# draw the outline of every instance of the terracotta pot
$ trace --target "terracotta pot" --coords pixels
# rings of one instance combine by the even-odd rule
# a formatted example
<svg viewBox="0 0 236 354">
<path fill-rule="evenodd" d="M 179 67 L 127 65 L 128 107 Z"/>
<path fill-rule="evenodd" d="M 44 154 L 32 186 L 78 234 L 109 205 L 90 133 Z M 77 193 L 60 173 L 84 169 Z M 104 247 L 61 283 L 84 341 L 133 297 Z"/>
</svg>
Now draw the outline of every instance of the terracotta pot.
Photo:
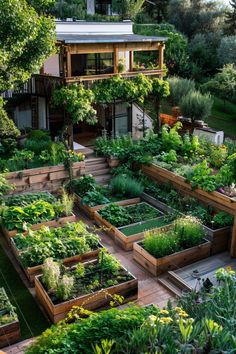
<svg viewBox="0 0 236 354">
<path fill-rule="evenodd" d="M 120 161 L 119 160 L 118 158 L 114 156 L 109 156 L 107 160 L 109 167 L 113 168 L 118 166 Z"/>
<path fill-rule="evenodd" d="M 176 118 L 180 116 L 181 116 L 181 111 L 179 106 L 176 106 L 172 107 L 172 113 L 173 117 L 177 117 Z"/>
</svg>

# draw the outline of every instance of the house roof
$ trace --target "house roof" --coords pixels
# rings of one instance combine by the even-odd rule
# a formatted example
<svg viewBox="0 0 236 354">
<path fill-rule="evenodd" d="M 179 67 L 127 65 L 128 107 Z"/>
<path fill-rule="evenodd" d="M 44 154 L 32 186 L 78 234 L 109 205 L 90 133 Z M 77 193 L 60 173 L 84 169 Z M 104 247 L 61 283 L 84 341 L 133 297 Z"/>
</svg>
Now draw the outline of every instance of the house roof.
<svg viewBox="0 0 236 354">
<path fill-rule="evenodd" d="M 137 42 L 164 42 L 168 39 L 165 37 L 145 36 L 133 34 L 109 35 L 111 34 L 104 35 L 82 34 L 58 33 L 57 36 L 57 40 L 65 42 L 67 44 L 71 44 L 94 43 L 114 43 Z"/>
</svg>

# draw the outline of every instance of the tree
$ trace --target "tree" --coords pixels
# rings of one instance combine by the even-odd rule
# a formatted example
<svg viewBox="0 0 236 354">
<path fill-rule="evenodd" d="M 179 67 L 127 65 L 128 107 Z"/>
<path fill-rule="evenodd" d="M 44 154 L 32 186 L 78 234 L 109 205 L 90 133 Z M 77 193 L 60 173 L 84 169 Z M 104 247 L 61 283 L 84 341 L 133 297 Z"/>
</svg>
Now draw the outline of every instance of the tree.
<svg viewBox="0 0 236 354">
<path fill-rule="evenodd" d="M 233 64 L 228 64 L 221 69 L 219 73 L 218 73 L 209 81 L 205 84 L 203 85 L 203 89 L 210 92 L 218 97 L 222 98 L 224 101 L 227 100 L 232 100 L 236 98 L 236 66 Z"/>
<path fill-rule="evenodd" d="M 232 6 L 232 11 L 228 11 L 226 14 L 225 25 L 226 23 L 226 28 L 225 30 L 226 34 L 231 35 L 236 35 L 236 0 L 231 0 L 230 2 L 231 8 Z"/>
<path fill-rule="evenodd" d="M 213 103 L 213 101 L 210 95 L 208 94 L 203 95 L 198 91 L 190 91 L 187 95 L 183 97 L 180 103 L 180 108 L 183 115 L 184 116 L 191 119 L 192 125 L 197 120 L 203 120 L 209 117 L 210 116 Z"/>
<path fill-rule="evenodd" d="M 138 24 L 134 26 L 134 32 L 138 34 L 144 35 L 157 36 L 162 36 L 167 37 L 165 52 L 165 61 L 168 71 L 169 75 L 177 75 L 181 76 L 185 75 L 188 70 L 189 60 L 188 55 L 188 51 L 187 47 L 188 43 L 186 37 L 181 34 L 182 33 L 177 32 L 174 26 L 170 24 L 160 24 L 144 25 Z M 145 54 L 141 53 L 137 53 L 139 58 L 141 62 L 155 62 L 157 57 L 156 53 Z"/>
<path fill-rule="evenodd" d="M 217 52 L 221 42 L 222 36 L 222 31 L 215 31 L 217 32 L 201 33 L 196 34 L 190 41 L 189 44 L 189 55 L 191 63 L 194 63 L 195 67 L 195 71 L 192 72 L 192 76 L 199 81 L 202 77 L 214 75 L 216 73 L 219 66 L 220 65 Z"/>
<path fill-rule="evenodd" d="M 224 27 L 223 26 L 225 10 L 225 7 L 219 6 L 219 3 L 217 1 L 197 0 L 171 0 L 168 9 L 168 21 L 174 25 L 179 31 L 185 34 L 188 38 L 192 38 L 196 33 L 203 33 L 214 32 L 219 29 Z"/>
<path fill-rule="evenodd" d="M 20 135 L 20 132 L 16 127 L 14 123 L 8 116 L 5 110 L 4 109 L 4 102 L 2 97 L 0 97 L 0 142 L 1 140 L 1 139 L 10 138 L 8 137 L 14 138 Z"/>
<path fill-rule="evenodd" d="M 30 6 L 25 0 L 0 0 L 0 81 L 0 92 L 10 89 L 20 85 L 30 77 L 32 73 L 36 72 L 40 69 L 47 57 L 51 55 L 55 50 L 55 24 L 53 19 L 44 15 L 39 15 L 34 8 Z"/>
<path fill-rule="evenodd" d="M 236 35 L 233 36 L 223 37 L 220 43 L 220 45 L 217 52 L 218 55 L 218 59 L 221 65 L 232 64 L 236 63 Z"/>
<path fill-rule="evenodd" d="M 153 21 L 154 22 L 160 23 L 166 21 L 167 19 L 168 8 L 169 0 L 150 0 L 146 1 L 145 2 L 144 9 L 148 14 Z"/>
<path fill-rule="evenodd" d="M 195 82 L 192 80 L 176 77 L 171 77 L 166 81 L 168 81 L 170 88 L 170 98 L 172 106 L 179 106 L 180 102 L 184 96 L 185 96 L 190 92 L 195 90 Z"/>
<path fill-rule="evenodd" d="M 156 113 L 156 118 L 153 125 L 154 125 L 154 130 L 155 132 L 159 131 L 161 125 L 160 116 L 161 101 L 163 98 L 167 98 L 170 94 L 170 90 L 169 83 L 165 80 L 154 78 L 152 81 L 152 95 L 154 99 L 154 105 Z"/>
<path fill-rule="evenodd" d="M 96 116 L 96 112 L 91 104 L 94 102 L 94 95 L 92 91 L 84 88 L 83 84 L 74 84 L 74 85 L 63 87 L 54 91 L 52 98 L 52 102 L 55 107 L 63 107 L 66 113 L 64 123 L 61 134 L 62 139 L 65 144 L 72 147 L 73 141 L 73 133 L 69 129 L 73 124 L 84 121 L 89 124 L 94 125 L 97 121 Z"/>
<path fill-rule="evenodd" d="M 55 4 L 55 1 L 57 0 L 27 0 L 27 3 L 31 6 L 39 13 L 49 12 Z"/>
<path fill-rule="evenodd" d="M 51 9 L 51 13 L 57 18 L 64 19 L 69 18 L 84 19 L 86 14 L 86 2 L 83 0 L 57 0 L 55 6 Z"/>
<path fill-rule="evenodd" d="M 113 0 L 112 7 L 113 5 L 113 10 L 118 13 L 121 17 L 123 19 L 135 19 L 136 15 L 141 11 L 144 1 L 145 0 Z"/>
</svg>

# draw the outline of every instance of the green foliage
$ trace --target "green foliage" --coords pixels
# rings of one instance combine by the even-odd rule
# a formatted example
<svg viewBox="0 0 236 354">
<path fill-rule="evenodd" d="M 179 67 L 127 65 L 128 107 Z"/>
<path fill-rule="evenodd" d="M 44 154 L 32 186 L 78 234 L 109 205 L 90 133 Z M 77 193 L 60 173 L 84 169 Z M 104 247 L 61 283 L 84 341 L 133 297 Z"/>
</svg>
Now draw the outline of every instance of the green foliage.
<svg viewBox="0 0 236 354">
<path fill-rule="evenodd" d="M 7 180 L 4 176 L 5 175 L 0 174 L 0 198 L 4 195 L 8 193 L 9 192 L 14 189 L 14 185 L 9 184 Z"/>
<path fill-rule="evenodd" d="M 78 179 L 74 179 L 66 184 L 65 188 L 77 194 L 81 197 L 83 198 L 87 193 L 88 192 L 95 190 L 96 182 L 93 176 L 91 175 L 87 175 L 83 176 Z"/>
<path fill-rule="evenodd" d="M 95 189 L 95 190 L 88 191 L 84 197 L 82 199 L 82 204 L 88 205 L 88 206 L 92 207 L 94 206 L 106 204 L 110 202 L 110 200 L 103 195 L 100 191 Z"/>
<path fill-rule="evenodd" d="M 130 224 L 132 220 L 130 216 L 129 214 L 128 216 L 126 209 L 123 207 L 115 204 L 111 204 L 100 210 L 99 211 L 100 216 L 109 222 L 113 225 L 118 227 L 119 226 Z"/>
<path fill-rule="evenodd" d="M 216 228 L 228 226 L 233 224 L 234 217 L 231 215 L 224 212 L 219 212 L 213 217 L 212 222 L 212 223 Z"/>
<path fill-rule="evenodd" d="M 139 197 L 143 191 L 143 187 L 141 183 L 134 179 L 125 175 L 118 175 L 112 179 L 110 184 L 111 188 L 113 194 L 117 196 L 132 198 Z"/>
<path fill-rule="evenodd" d="M 161 258 L 179 251 L 193 247 L 198 245 L 202 243 L 205 234 L 202 226 L 196 218 L 190 217 L 187 216 L 176 220 L 171 228 L 166 230 L 153 230 L 145 232 L 144 242 L 143 240 L 144 249 L 156 258 Z"/>
<path fill-rule="evenodd" d="M 171 102 L 173 106 L 179 106 L 182 99 L 185 96 L 190 92 L 195 90 L 195 82 L 192 80 L 175 77 L 171 77 L 166 81 L 168 81 L 170 88 L 170 96 Z"/>
<path fill-rule="evenodd" d="M 232 11 L 228 11 L 226 14 L 225 22 L 226 26 L 225 31 L 227 35 L 236 35 L 236 2 L 235 0 L 231 0 L 230 3 L 230 4 L 232 8 L 230 10 Z"/>
<path fill-rule="evenodd" d="M 56 202 L 56 198 L 54 196 L 47 192 L 34 192 L 30 193 L 24 193 L 15 195 L 11 195 L 4 198 L 3 201 L 2 201 L 4 205 L 9 206 L 16 206 L 16 205 L 20 206 L 24 206 L 28 204 L 30 204 L 38 200 L 46 201 L 46 202 L 50 203 L 54 203 Z"/>
<path fill-rule="evenodd" d="M 15 125 L 12 119 L 9 118 L 4 108 L 4 102 L 2 97 L 0 97 L 0 139 L 2 142 L 2 139 L 12 137 L 10 138 L 15 138 L 20 135 L 20 132 Z M 1 76 L 0 79 L 1 81 Z M 1 60 L 0 62 L 1 64 Z"/>
<path fill-rule="evenodd" d="M 198 91 L 191 91 L 185 96 L 184 96 L 180 102 L 180 106 L 182 114 L 186 117 L 191 119 L 192 123 L 196 120 L 203 120 L 209 117 L 210 116 L 213 103 L 213 101 L 210 95 L 208 94 L 203 95 Z"/>
<path fill-rule="evenodd" d="M 193 174 L 192 174 L 190 182 L 193 189 L 200 188 L 208 192 L 211 192 L 215 190 L 217 185 L 216 183 L 216 179 L 215 175 L 212 175 L 212 170 L 209 166 L 206 160 L 203 160 L 202 162 L 194 166 L 193 167 Z"/>
<path fill-rule="evenodd" d="M 55 5 L 51 10 L 50 12 L 57 18 L 63 19 L 72 18 L 79 19 L 81 20 L 85 18 L 86 12 L 86 4 L 84 0 L 57 0 Z"/>
<path fill-rule="evenodd" d="M 53 94 L 52 101 L 55 107 L 64 107 L 64 108 L 68 114 L 68 122 L 65 123 L 65 129 L 67 129 L 68 125 L 84 121 L 89 124 L 95 124 L 97 120 L 96 117 L 96 112 L 91 104 L 94 102 L 94 97 L 93 92 L 89 89 L 85 89 L 82 84 L 75 84 L 68 87 L 63 87 L 54 91 Z"/>
<path fill-rule="evenodd" d="M 221 69 L 219 73 L 218 73 L 209 81 L 204 85 L 203 84 L 203 89 L 207 91 L 207 90 L 216 95 L 224 100 L 228 99 L 232 99 L 231 100 L 235 97 L 236 93 L 236 68 L 234 64 L 228 64 Z"/>
<path fill-rule="evenodd" d="M 137 15 L 141 10 L 142 7 L 144 3 L 144 0 L 113 0 L 112 4 L 113 8 L 113 11 L 117 12 L 121 17 L 123 19 L 130 19 L 134 20 Z"/>
<path fill-rule="evenodd" d="M 32 73 L 39 71 L 46 59 L 55 52 L 55 24 L 53 19 L 44 15 L 39 15 L 33 7 L 29 6 L 25 0 L 17 1 L 19 0 L 0 0 L 0 36 L 1 40 L 0 49 L 0 92 L 10 89 L 21 84 L 29 78 Z"/>
<path fill-rule="evenodd" d="M 27 137 L 24 143 L 24 147 L 26 150 L 30 150 L 34 152 L 35 154 L 39 155 L 43 150 L 47 150 L 50 149 L 51 141 L 51 139 L 48 132 L 40 130 L 32 130 L 28 136 Z"/>
<path fill-rule="evenodd" d="M 53 229 L 44 226 L 40 229 L 35 231 L 30 230 L 27 235 L 21 234 L 17 234 L 14 238 L 15 245 L 20 252 L 20 259 L 25 267 L 31 267 L 42 264 L 46 258 L 52 258 L 55 260 L 60 260 L 89 252 L 98 248 L 99 237 L 96 235 L 89 232 L 86 226 L 83 222 L 78 222 L 76 223 L 71 223 L 61 227 Z"/>
<path fill-rule="evenodd" d="M 167 38 L 166 44 L 165 55 L 165 61 L 168 71 L 169 75 L 184 75 L 188 68 L 188 55 L 187 40 L 184 35 L 179 32 L 171 25 L 167 23 L 162 23 L 154 24 L 152 21 L 152 24 L 144 25 L 143 23 L 139 24 L 134 24 L 134 33 L 142 35 L 153 36 L 162 36 Z M 141 62 L 156 63 L 156 52 L 149 52 L 148 54 L 138 53 L 134 53 L 136 54 L 135 58 Z M 156 7 L 152 5 L 152 6 L 152 13 Z"/>
<path fill-rule="evenodd" d="M 11 323 L 18 320 L 15 307 L 11 304 L 4 288 L 0 288 L 0 326 L 3 326 Z"/>
<path fill-rule="evenodd" d="M 183 125 L 179 122 L 178 122 L 171 128 L 167 125 L 163 125 L 162 128 L 161 135 L 162 143 L 164 150 L 169 151 L 172 149 L 176 150 L 177 151 L 181 148 L 182 144 L 182 139 L 179 133 L 178 132 L 182 126 Z"/>
<path fill-rule="evenodd" d="M 58 263 L 53 261 L 53 259 L 52 258 L 48 258 L 44 261 L 43 268 L 43 282 L 48 289 L 52 289 L 56 288 L 57 285 L 59 280 L 60 272 L 60 267 Z"/>
<path fill-rule="evenodd" d="M 219 61 L 221 65 L 234 64 L 236 63 L 236 33 L 234 36 L 230 36 L 224 37 L 221 39 L 220 45 L 218 49 L 218 55 Z M 226 54 L 227 52 L 227 56 Z"/>
</svg>

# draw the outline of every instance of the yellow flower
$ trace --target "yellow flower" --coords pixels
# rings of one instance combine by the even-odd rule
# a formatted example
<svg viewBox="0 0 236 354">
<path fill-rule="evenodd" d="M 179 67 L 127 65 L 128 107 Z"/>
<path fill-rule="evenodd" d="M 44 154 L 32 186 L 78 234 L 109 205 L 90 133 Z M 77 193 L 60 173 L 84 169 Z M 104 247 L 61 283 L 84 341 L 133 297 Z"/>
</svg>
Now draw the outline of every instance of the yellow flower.
<svg viewBox="0 0 236 354">
<path fill-rule="evenodd" d="M 175 309 L 178 313 L 179 312 L 183 310 L 179 307 L 175 307 Z"/>
<path fill-rule="evenodd" d="M 162 309 L 161 311 L 160 309 L 160 314 L 169 314 L 169 311 L 167 310 Z"/>
<path fill-rule="evenodd" d="M 154 315 L 151 315 L 150 314 L 149 319 L 151 322 L 155 322 L 157 319 L 158 318 Z"/>
<path fill-rule="evenodd" d="M 183 310 L 181 311 L 179 311 L 179 316 L 182 317 L 188 317 L 189 315 Z"/>
<path fill-rule="evenodd" d="M 228 271 L 232 271 L 233 270 L 231 266 L 226 266 L 226 270 Z"/>
<path fill-rule="evenodd" d="M 171 317 L 164 317 L 160 319 L 159 318 L 159 322 L 162 324 L 169 324 L 174 321 L 173 320 Z"/>
</svg>

